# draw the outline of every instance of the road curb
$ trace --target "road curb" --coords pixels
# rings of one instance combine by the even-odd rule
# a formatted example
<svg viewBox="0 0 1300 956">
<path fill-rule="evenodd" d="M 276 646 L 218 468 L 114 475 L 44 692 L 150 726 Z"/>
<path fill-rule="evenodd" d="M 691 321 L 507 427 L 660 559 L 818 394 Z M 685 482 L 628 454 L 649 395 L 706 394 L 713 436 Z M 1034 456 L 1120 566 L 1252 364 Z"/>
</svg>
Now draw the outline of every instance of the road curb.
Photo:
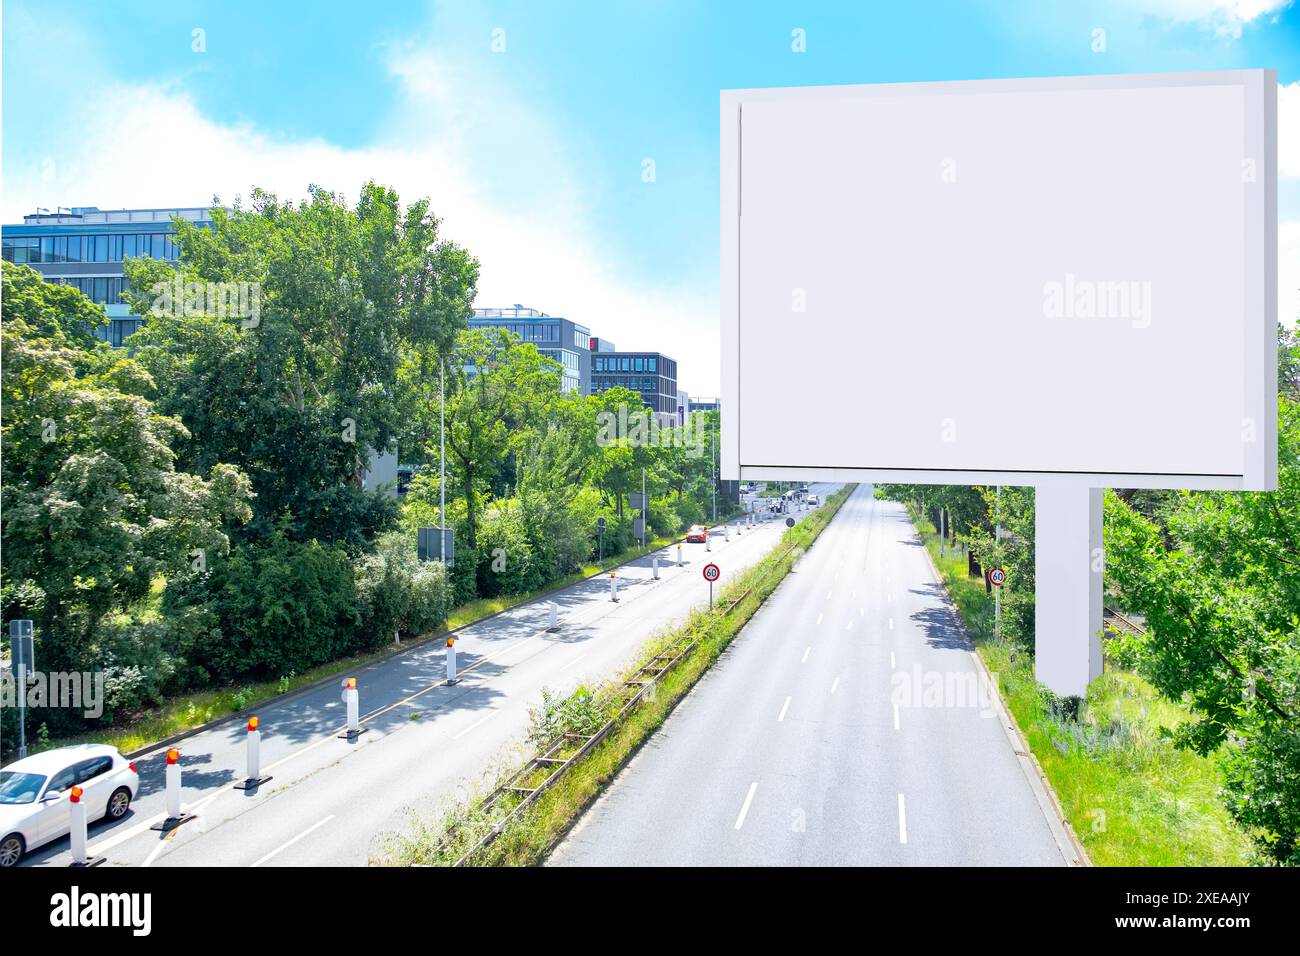
<svg viewBox="0 0 1300 956">
<path fill-rule="evenodd" d="M 413 651 L 435 641 L 511 612 L 548 599 L 563 590 L 586 582 L 652 554 L 661 548 L 657 547 L 566 584 L 557 586 L 518 603 L 445 631 L 433 632 L 397 647 L 389 648 L 361 666 L 358 673 L 364 673 L 396 657 Z M 123 754 L 128 760 L 140 759 L 197 735 L 217 728 L 226 723 L 240 721 L 267 707 L 285 703 L 318 689 L 336 680 L 339 675 L 331 674 L 282 694 L 266 698 L 256 703 Z M 660 547 L 668 548 L 684 542 L 684 537 L 670 540 Z"/>
<path fill-rule="evenodd" d="M 943 598 L 971 649 L 969 652 L 987 686 L 992 689 L 1001 725 L 1042 812 L 1059 850 L 1068 866 L 1090 867 L 1094 865 L 1066 816 L 1053 788 L 1022 731 L 1009 711 L 1003 698 L 1001 688 L 981 656 L 927 546 L 912 522 L 918 540 L 936 580 L 943 589 Z"/>
</svg>

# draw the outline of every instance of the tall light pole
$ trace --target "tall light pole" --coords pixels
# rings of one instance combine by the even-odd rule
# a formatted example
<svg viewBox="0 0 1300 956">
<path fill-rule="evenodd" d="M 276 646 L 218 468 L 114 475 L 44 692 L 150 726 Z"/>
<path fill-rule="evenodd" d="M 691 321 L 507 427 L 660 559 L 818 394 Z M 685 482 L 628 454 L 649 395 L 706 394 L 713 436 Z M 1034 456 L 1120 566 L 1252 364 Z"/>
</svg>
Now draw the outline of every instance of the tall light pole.
<svg viewBox="0 0 1300 956">
<path fill-rule="evenodd" d="M 446 531 L 445 508 L 445 357 L 440 355 L 440 505 L 439 516 L 441 541 L 440 542 L 440 551 L 444 565 L 446 564 Z"/>
<path fill-rule="evenodd" d="M 712 477 L 712 521 L 716 524 L 717 518 L 717 468 L 718 464 L 717 457 L 718 448 L 717 435 L 716 430 L 713 439 L 714 449 L 712 450 L 711 461 L 711 465 L 713 470 Z"/>
</svg>

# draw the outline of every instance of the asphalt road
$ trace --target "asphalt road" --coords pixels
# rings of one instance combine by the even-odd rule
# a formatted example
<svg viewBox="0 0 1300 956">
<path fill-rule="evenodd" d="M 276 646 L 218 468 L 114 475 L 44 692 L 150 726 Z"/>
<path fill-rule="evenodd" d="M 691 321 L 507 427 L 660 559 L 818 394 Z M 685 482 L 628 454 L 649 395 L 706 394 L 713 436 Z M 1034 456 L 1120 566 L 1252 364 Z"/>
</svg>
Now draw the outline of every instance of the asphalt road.
<svg viewBox="0 0 1300 956">
<path fill-rule="evenodd" d="M 164 836 L 150 827 L 164 818 L 163 749 L 136 759 L 142 786 L 130 814 L 116 825 L 91 827 L 89 851 L 115 865 L 363 865 L 383 855 L 394 834 L 408 833 L 450 801 L 463 797 L 497 761 L 511 759 L 545 687 L 566 694 L 581 683 L 609 677 L 634 658 L 645 641 L 709 600 L 701 569 L 709 561 L 719 564 L 725 581 L 769 552 L 785 529 L 783 519 L 773 518 L 742 534 L 714 529 L 709 544 L 683 545 L 684 566 L 675 566 L 676 546 L 659 550 L 660 580 L 653 580 L 650 556 L 618 569 L 619 603 L 610 602 L 608 574 L 581 582 L 543 601 L 519 607 L 459 632 L 457 646 L 461 683 L 446 687 L 444 647 L 438 640 L 357 670 L 364 733 L 353 742 L 338 738 L 346 719 L 338 682 L 260 708 L 263 771 L 274 778 L 252 793 L 234 789 L 245 768 L 245 722 L 226 722 L 180 743 L 184 809 L 196 818 Z M 23 861 L 27 865 L 67 865 L 71 855 L 65 838 L 38 849 Z M 561 627 L 557 633 L 547 632 L 550 599 L 558 603 Z M 815 486 L 823 496 L 837 485 Z"/>
<path fill-rule="evenodd" d="M 811 550 L 716 664 L 552 854 L 549 865 L 1065 865 L 1070 849 L 1059 823 L 1046 815 L 1022 757 L 1017 755 L 924 551 L 901 505 L 873 500 L 871 486 L 861 486 Z"/>
</svg>

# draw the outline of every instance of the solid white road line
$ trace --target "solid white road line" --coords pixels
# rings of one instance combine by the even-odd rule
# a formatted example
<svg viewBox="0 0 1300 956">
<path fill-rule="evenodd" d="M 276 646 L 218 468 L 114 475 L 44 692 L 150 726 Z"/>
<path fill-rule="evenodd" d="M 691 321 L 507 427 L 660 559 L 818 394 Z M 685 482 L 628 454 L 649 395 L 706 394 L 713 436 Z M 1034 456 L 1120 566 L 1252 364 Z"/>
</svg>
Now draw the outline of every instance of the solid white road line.
<svg viewBox="0 0 1300 956">
<path fill-rule="evenodd" d="M 783 722 L 791 702 L 792 698 L 787 696 L 777 718 L 777 722 Z"/>
<path fill-rule="evenodd" d="M 819 626 L 823 619 L 824 614 L 820 613 L 819 614 L 817 619 L 817 623 Z"/>
<path fill-rule="evenodd" d="M 894 621 L 891 616 L 888 620 L 888 628 L 892 630 L 894 627 Z"/>
<path fill-rule="evenodd" d="M 899 836 L 900 840 L 900 844 L 907 844 L 907 839 L 906 816 L 904 798 L 903 794 L 899 793 L 898 798 Z"/>
<path fill-rule="evenodd" d="M 743 826 L 757 787 L 757 781 L 751 783 L 744 801 L 734 826 L 734 830 L 740 830 Z"/>
<path fill-rule="evenodd" d="M 896 668 L 895 655 L 891 650 L 890 657 L 890 663 L 891 669 Z"/>
<path fill-rule="evenodd" d="M 301 833 L 251 864 L 250 866 L 255 868 L 266 862 L 283 851 L 301 840 L 322 826 L 334 819 L 334 815 L 331 814 Z"/>
<path fill-rule="evenodd" d="M 833 681 L 831 686 L 830 693 L 833 695 L 838 687 L 841 679 L 837 676 Z"/>
<path fill-rule="evenodd" d="M 500 711 L 493 711 L 488 714 L 468 727 L 453 736 L 452 740 L 457 740 L 471 732 L 497 715 Z"/>
<path fill-rule="evenodd" d="M 147 869 L 165 849 L 173 834 L 177 832 L 176 827 L 167 834 L 167 835 L 160 839 L 156 847 L 150 853 L 140 866 Z"/>
<path fill-rule="evenodd" d="M 807 646 L 801 660 L 801 664 L 806 662 L 809 656 L 812 649 L 811 646 Z"/>
<path fill-rule="evenodd" d="M 896 702 L 893 707 L 894 730 L 900 730 L 900 713 L 899 706 Z"/>
</svg>

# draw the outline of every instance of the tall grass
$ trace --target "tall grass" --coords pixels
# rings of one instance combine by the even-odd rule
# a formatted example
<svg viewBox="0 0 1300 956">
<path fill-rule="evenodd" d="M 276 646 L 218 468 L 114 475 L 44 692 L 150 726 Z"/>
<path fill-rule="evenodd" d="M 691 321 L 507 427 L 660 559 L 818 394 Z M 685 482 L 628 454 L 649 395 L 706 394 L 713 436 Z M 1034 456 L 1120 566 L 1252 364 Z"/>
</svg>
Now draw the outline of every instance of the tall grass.
<svg viewBox="0 0 1300 956">
<path fill-rule="evenodd" d="M 1108 666 L 1103 675 L 1091 684 L 1076 721 L 1053 713 L 1051 695 L 1034 679 L 1032 655 L 994 638 L 993 601 L 986 595 L 983 579 L 969 577 L 965 550 L 943 543 L 927 521 L 914 521 L 965 624 L 989 670 L 996 675 L 1005 701 L 1056 793 L 1065 814 L 1095 864 L 1121 866 L 1235 866 L 1260 864 L 1248 835 L 1237 826 L 1219 801 L 1216 755 L 1205 757 L 1174 747 L 1163 731 L 1191 718 L 1187 710 L 1164 698 L 1137 674 Z"/>
</svg>

